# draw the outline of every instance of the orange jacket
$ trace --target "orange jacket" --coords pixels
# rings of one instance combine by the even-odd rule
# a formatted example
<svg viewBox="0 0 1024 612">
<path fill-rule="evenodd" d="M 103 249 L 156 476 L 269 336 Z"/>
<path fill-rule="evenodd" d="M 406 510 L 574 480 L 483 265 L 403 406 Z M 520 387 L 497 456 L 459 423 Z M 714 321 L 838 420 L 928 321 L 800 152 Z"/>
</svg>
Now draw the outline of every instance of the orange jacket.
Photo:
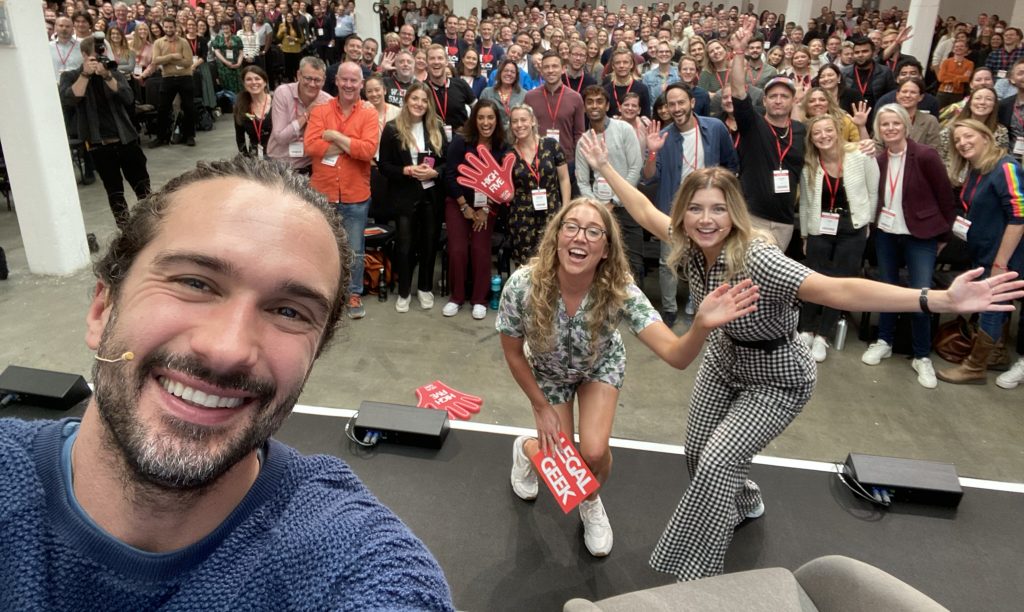
<svg viewBox="0 0 1024 612">
<path fill-rule="evenodd" d="M 376 153 L 379 139 L 377 111 L 359 101 L 347 117 L 343 115 L 337 97 L 330 102 L 316 106 L 311 109 L 304 137 L 304 151 L 312 159 L 312 173 L 311 186 L 326 196 L 329 202 L 358 203 L 370 199 L 370 163 Z M 349 153 L 337 153 L 337 160 L 333 166 L 321 163 L 333 144 L 323 139 L 324 130 L 335 130 L 351 138 Z"/>
<path fill-rule="evenodd" d="M 947 58 L 941 63 L 937 78 L 939 82 L 938 92 L 944 93 L 961 94 L 965 92 L 965 86 L 969 83 L 974 67 L 973 61 L 965 59 L 962 61 L 962 65 L 958 67 L 954 58 Z"/>
</svg>

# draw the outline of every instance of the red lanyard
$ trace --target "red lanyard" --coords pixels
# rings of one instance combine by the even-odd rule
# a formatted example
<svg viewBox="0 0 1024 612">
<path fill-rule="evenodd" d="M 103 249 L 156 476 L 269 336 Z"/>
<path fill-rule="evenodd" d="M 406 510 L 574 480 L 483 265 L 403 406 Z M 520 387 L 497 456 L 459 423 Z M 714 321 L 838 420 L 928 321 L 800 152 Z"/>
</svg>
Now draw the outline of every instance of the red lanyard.
<svg viewBox="0 0 1024 612">
<path fill-rule="evenodd" d="M 753 70 L 748 67 L 748 73 L 751 79 L 752 84 L 756 86 L 762 75 L 765 67 L 765 64 L 762 62 L 761 68 L 758 72 L 756 77 L 753 76 Z"/>
<path fill-rule="evenodd" d="M 887 169 L 887 177 L 889 188 L 889 206 L 892 207 L 892 204 L 895 193 L 900 180 L 900 175 L 902 174 L 906 159 L 906 149 L 900 157 L 900 164 L 894 180 L 891 170 L 892 170 L 892 160 L 890 155 L 889 166 Z"/>
<path fill-rule="evenodd" d="M 74 50 L 75 46 L 74 42 L 72 41 L 68 50 L 67 54 L 61 55 L 59 41 L 55 43 L 55 48 L 57 52 L 59 61 L 65 69 L 71 54 Z"/>
<path fill-rule="evenodd" d="M 186 40 L 188 43 L 192 51 L 193 56 L 197 55 L 198 39 L 194 41 L 186 38 Z"/>
<path fill-rule="evenodd" d="M 317 24 L 318 28 L 322 30 L 323 28 L 325 18 L 321 17 L 322 18 L 317 19 Z"/>
<path fill-rule="evenodd" d="M 840 160 L 838 176 L 836 179 L 834 187 L 831 181 L 828 172 L 824 166 L 823 162 L 819 157 L 819 162 L 823 171 L 823 178 L 829 192 L 830 200 L 829 213 L 834 210 L 839 191 L 841 188 L 842 174 L 842 162 Z"/>
<path fill-rule="evenodd" d="M 526 163 L 527 167 L 536 180 L 539 189 L 541 186 L 541 181 L 539 163 L 539 142 L 538 142 L 535 149 L 535 154 L 532 163 Z M 516 151 L 520 158 L 525 162 L 525 157 L 518 147 L 516 147 Z M 534 168 L 536 165 L 536 171 Z"/>
<path fill-rule="evenodd" d="M 619 109 L 620 103 L 617 94 L 617 87 L 613 80 L 612 85 L 613 85 L 612 89 L 613 95 L 616 103 L 616 109 Z M 630 93 L 630 92 L 635 81 L 631 78 L 629 83 L 626 87 L 626 94 Z"/>
<path fill-rule="evenodd" d="M 699 153 L 700 149 L 700 135 L 699 126 L 695 119 L 694 123 L 696 124 L 694 128 L 695 136 L 694 156 L 691 163 L 686 159 L 685 152 L 682 154 L 683 162 L 690 166 L 692 170 L 696 170 L 698 166 Z"/>
<path fill-rule="evenodd" d="M 257 113 L 254 112 L 252 122 L 256 136 L 257 145 L 262 142 L 262 129 L 266 116 L 266 101 L 264 101 L 263 109 L 263 113 L 259 115 L 259 120 L 257 121 L 256 117 Z"/>
<path fill-rule="evenodd" d="M 449 82 L 446 78 L 444 89 L 444 104 L 442 105 L 435 88 L 431 85 L 431 90 L 438 106 L 438 111 L 441 117 L 443 123 L 446 121 L 446 115 L 448 99 L 448 88 Z"/>
<path fill-rule="evenodd" d="M 560 90 L 554 112 L 552 112 L 548 98 L 549 94 L 546 86 L 544 86 L 543 91 L 545 99 L 545 102 L 553 127 L 555 127 L 559 109 L 565 90 L 564 85 Z"/>
<path fill-rule="evenodd" d="M 564 84 L 572 88 L 578 93 L 582 92 L 581 91 L 584 80 L 584 76 L 582 72 L 579 78 L 579 82 L 577 86 L 573 87 L 571 83 L 571 78 L 567 73 L 563 73 L 563 80 Z"/>
<path fill-rule="evenodd" d="M 785 157 L 793 145 L 792 122 L 790 118 L 787 127 L 787 132 L 789 135 L 789 142 L 784 150 L 781 147 L 781 139 L 775 129 L 769 122 L 768 125 L 775 137 L 775 142 L 779 160 L 779 170 L 783 169 L 783 165 Z"/>
<path fill-rule="evenodd" d="M 720 85 L 720 89 L 726 89 L 726 84 L 729 80 L 730 69 L 727 69 L 723 71 L 725 74 L 725 79 L 723 80 L 719 75 L 719 71 L 713 70 L 714 74 Z"/>
<path fill-rule="evenodd" d="M 741 134 L 737 131 L 733 139 L 734 148 L 738 150 L 739 145 L 741 137 Z"/>
<path fill-rule="evenodd" d="M 874 65 L 873 63 L 868 71 L 867 80 L 865 83 L 862 83 L 860 76 L 860 72 L 855 65 L 854 70 L 855 78 L 859 91 L 863 97 L 866 93 L 867 89 L 870 84 L 870 80 L 873 73 Z"/>
<path fill-rule="evenodd" d="M 969 209 L 971 203 L 982 178 L 980 172 L 976 181 L 975 181 L 973 190 L 972 190 L 969 198 L 965 199 L 964 196 L 967 191 L 967 186 L 965 183 L 963 190 L 962 190 L 960 199 L 965 213 L 967 213 Z"/>
</svg>

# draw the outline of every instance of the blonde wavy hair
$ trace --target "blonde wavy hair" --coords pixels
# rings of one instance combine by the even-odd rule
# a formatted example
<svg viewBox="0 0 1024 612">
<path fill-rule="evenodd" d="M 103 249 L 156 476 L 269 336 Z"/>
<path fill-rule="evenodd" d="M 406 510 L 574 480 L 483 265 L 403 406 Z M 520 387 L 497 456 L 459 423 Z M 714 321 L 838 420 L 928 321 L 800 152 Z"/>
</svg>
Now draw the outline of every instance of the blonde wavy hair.
<svg viewBox="0 0 1024 612">
<path fill-rule="evenodd" d="M 671 249 L 668 259 L 668 264 L 675 274 L 681 266 L 687 267 L 693 247 L 684 226 L 688 206 L 697 191 L 704 189 L 719 189 L 725 197 L 725 202 L 732 226 L 723 246 L 726 266 L 725 282 L 732 282 L 745 272 L 748 248 L 753 240 L 760 239 L 774 245 L 773 237 L 754 228 L 737 177 L 727 170 L 718 166 L 698 169 L 689 174 L 683 181 L 672 207 L 670 219 Z"/>
<path fill-rule="evenodd" d="M 949 173 L 952 183 L 957 186 L 963 183 L 963 179 L 971 169 L 977 169 L 982 176 L 994 170 L 1006 153 L 995 141 L 994 135 L 987 125 L 975 119 L 969 118 L 959 118 L 953 122 L 950 131 L 952 143 L 950 149 L 951 158 Z M 961 155 L 955 144 L 955 136 L 957 128 L 968 128 L 980 133 L 986 141 L 987 147 L 977 161 L 973 164 Z"/>
<path fill-rule="evenodd" d="M 633 282 L 618 223 L 605 206 L 593 199 L 580 197 L 571 201 L 550 218 L 539 243 L 537 255 L 529 261 L 531 284 L 529 294 L 530 311 L 526 321 L 526 341 L 532 349 L 538 352 L 547 352 L 554 349 L 557 306 L 560 298 L 558 241 L 562 224 L 572 211 L 581 206 L 589 206 L 599 213 L 605 232 L 607 256 L 598 263 L 589 294 L 589 307 L 586 317 L 587 329 L 590 335 L 590 363 L 597 358 L 596 348 L 598 338 L 613 331 L 618 324 L 618 317 L 627 297 L 627 287 Z"/>
<path fill-rule="evenodd" d="M 844 155 L 847 153 L 857 151 L 858 147 L 856 144 L 843 141 L 842 125 L 840 119 L 830 114 L 823 114 L 809 119 L 805 122 L 806 128 L 805 149 L 805 169 L 809 169 L 812 177 L 819 163 L 820 153 L 818 147 L 812 142 L 812 134 L 813 128 L 817 123 L 824 122 L 830 122 L 835 130 L 836 134 L 836 140 L 834 147 L 840 155 Z"/>
<path fill-rule="evenodd" d="M 442 123 L 430 101 L 430 97 L 434 93 L 428 86 L 420 82 L 414 82 L 406 90 L 403 106 L 398 116 L 393 120 L 403 148 L 409 151 L 417 150 L 416 139 L 412 132 L 412 126 L 415 122 L 407 103 L 410 95 L 415 92 L 423 92 L 427 97 L 428 101 L 422 121 L 424 129 L 425 140 L 429 142 L 437 152 L 441 152 L 443 147 L 443 140 Z"/>
</svg>

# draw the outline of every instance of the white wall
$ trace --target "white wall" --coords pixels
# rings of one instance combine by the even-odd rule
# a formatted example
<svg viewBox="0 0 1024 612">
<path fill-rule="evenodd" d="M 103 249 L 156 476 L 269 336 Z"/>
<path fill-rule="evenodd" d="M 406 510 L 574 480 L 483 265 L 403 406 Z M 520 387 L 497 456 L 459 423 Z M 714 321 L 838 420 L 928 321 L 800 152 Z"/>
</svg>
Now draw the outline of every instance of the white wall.
<svg viewBox="0 0 1024 612">
<path fill-rule="evenodd" d="M 951 15 L 972 23 L 976 18 L 979 12 L 985 12 L 989 14 L 997 14 L 1003 19 L 1009 21 L 1012 15 L 1015 5 L 1015 0 L 943 0 L 940 5 L 940 14 L 944 17 Z M 846 5 L 846 0 L 811 0 L 811 16 L 819 16 L 822 6 L 831 6 L 832 10 L 838 13 L 842 13 Z M 757 11 L 768 10 L 775 12 L 784 12 L 788 0 L 761 0 L 754 3 Z M 904 10 L 909 8 L 910 0 L 879 0 L 878 7 L 883 10 L 895 6 Z M 728 7 L 739 2 L 724 2 Z M 860 6 L 860 0 L 854 0 L 854 6 Z M 1019 27 L 1024 27 L 1022 23 L 1013 23 Z"/>
</svg>

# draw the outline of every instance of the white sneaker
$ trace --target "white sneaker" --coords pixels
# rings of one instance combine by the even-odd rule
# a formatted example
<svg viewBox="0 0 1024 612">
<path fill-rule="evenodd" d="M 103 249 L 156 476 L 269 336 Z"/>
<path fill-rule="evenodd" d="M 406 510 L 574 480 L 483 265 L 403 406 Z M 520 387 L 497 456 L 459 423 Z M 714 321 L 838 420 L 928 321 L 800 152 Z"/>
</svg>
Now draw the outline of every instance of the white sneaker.
<svg viewBox="0 0 1024 612">
<path fill-rule="evenodd" d="M 461 308 L 461 305 L 453 302 L 449 302 L 443 307 L 442 312 L 443 316 L 448 317 L 452 317 L 458 314 Z"/>
<path fill-rule="evenodd" d="M 396 311 L 400 313 L 404 313 L 408 312 L 411 300 L 411 296 L 404 297 L 398 296 L 395 306 Z"/>
<path fill-rule="evenodd" d="M 530 460 L 525 454 L 524 443 L 531 437 L 527 436 L 520 436 L 515 439 L 513 447 L 513 459 L 511 473 L 511 483 L 514 493 L 522 499 L 528 501 L 536 499 L 538 492 L 538 478 Z"/>
<path fill-rule="evenodd" d="M 432 308 L 434 303 L 434 296 L 432 292 L 426 292 L 417 290 L 417 295 L 418 299 L 421 309 L 428 310 Z"/>
<path fill-rule="evenodd" d="M 487 307 L 482 304 L 475 304 L 472 308 L 472 315 L 473 319 L 477 320 L 481 320 L 485 318 L 487 314 Z"/>
<path fill-rule="evenodd" d="M 611 527 L 599 496 L 595 501 L 582 501 L 579 506 L 580 514 L 584 528 L 584 539 L 587 549 L 593 556 L 600 557 L 608 555 L 612 549 L 613 537 Z"/>
<path fill-rule="evenodd" d="M 937 385 L 937 381 L 933 365 L 930 359 L 926 357 L 925 358 L 913 359 L 911 364 L 913 368 L 918 375 L 917 379 L 920 385 L 928 389 L 934 389 Z"/>
<path fill-rule="evenodd" d="M 765 511 L 765 506 L 763 500 L 760 500 L 757 506 L 755 507 L 746 514 L 744 518 L 750 519 L 754 519 L 759 518 L 764 515 Z"/>
<path fill-rule="evenodd" d="M 880 340 L 870 345 L 861 357 L 861 361 L 868 365 L 878 365 L 882 359 L 891 357 L 892 353 L 892 346 L 883 340 Z"/>
<path fill-rule="evenodd" d="M 811 349 L 814 338 L 814 334 L 810 332 L 802 332 L 799 334 L 799 338 L 807 348 Z"/>
<path fill-rule="evenodd" d="M 996 379 L 996 385 L 1005 389 L 1014 389 L 1022 382 L 1024 382 L 1024 357 L 1020 357 L 1017 361 L 1009 370 L 999 375 Z"/>
<path fill-rule="evenodd" d="M 811 352 L 812 356 L 816 362 L 820 363 L 825 361 L 827 356 L 827 348 L 830 346 L 824 337 L 816 335 L 813 339 L 811 347 Z"/>
</svg>

